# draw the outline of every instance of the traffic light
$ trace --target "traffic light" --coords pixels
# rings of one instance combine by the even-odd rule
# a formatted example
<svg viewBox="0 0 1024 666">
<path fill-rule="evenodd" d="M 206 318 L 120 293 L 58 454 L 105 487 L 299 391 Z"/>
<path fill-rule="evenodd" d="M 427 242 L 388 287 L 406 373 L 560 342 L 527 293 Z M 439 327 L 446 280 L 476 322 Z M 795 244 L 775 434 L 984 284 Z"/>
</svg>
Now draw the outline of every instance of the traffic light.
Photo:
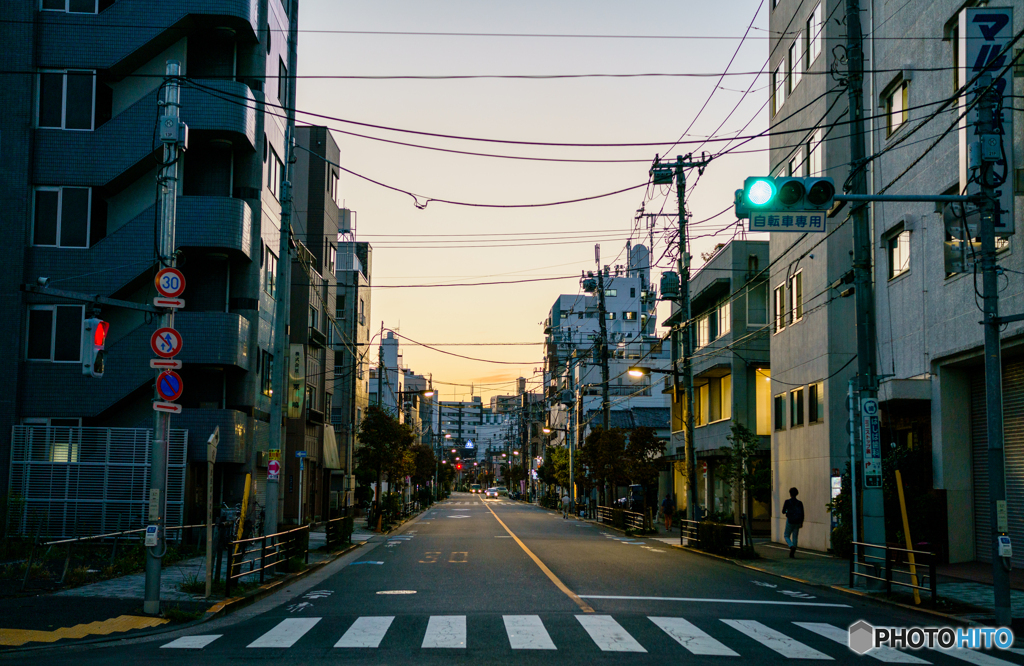
<svg viewBox="0 0 1024 666">
<path fill-rule="evenodd" d="M 735 192 L 735 210 L 737 219 L 748 219 L 751 212 L 768 211 L 777 212 L 822 211 L 830 210 L 833 206 L 835 193 L 834 180 L 826 177 L 750 177 L 745 180 L 743 189 Z"/>
<path fill-rule="evenodd" d="M 463 467 L 464 466 L 460 463 L 457 463 L 456 468 L 459 471 L 461 471 Z"/>
<path fill-rule="evenodd" d="M 105 342 L 110 324 L 97 318 L 83 319 L 82 338 L 82 371 L 84 375 L 99 379 L 103 376 L 105 368 Z"/>
</svg>

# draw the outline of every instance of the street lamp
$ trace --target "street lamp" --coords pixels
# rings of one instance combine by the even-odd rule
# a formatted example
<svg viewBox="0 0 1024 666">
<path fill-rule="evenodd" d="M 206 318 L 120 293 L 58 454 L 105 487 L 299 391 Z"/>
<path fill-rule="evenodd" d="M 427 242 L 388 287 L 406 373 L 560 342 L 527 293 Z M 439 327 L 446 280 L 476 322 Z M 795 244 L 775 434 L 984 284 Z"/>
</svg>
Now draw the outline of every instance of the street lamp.
<svg viewBox="0 0 1024 666">
<path fill-rule="evenodd" d="M 641 378 L 648 375 L 653 372 L 656 373 L 675 374 L 673 370 L 667 369 L 651 368 L 639 366 L 633 366 L 628 369 L 627 373 L 630 377 L 637 378 Z"/>
</svg>

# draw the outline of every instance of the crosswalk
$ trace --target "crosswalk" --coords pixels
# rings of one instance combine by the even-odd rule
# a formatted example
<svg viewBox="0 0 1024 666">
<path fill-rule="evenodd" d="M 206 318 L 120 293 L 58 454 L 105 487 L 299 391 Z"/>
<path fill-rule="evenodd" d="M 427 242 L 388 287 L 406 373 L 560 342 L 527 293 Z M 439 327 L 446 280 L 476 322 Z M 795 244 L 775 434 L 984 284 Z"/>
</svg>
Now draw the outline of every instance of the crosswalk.
<svg viewBox="0 0 1024 666">
<path fill-rule="evenodd" d="M 832 661 L 848 659 L 852 654 L 847 647 L 848 629 L 824 622 L 774 622 L 772 626 L 756 620 L 723 618 L 699 620 L 702 626 L 681 617 L 646 616 L 647 620 L 671 640 L 656 639 L 657 630 L 647 631 L 643 625 L 644 618 L 635 616 L 618 620 L 610 615 L 576 614 L 576 633 L 566 630 L 567 616 L 562 616 L 556 635 L 564 645 L 557 645 L 540 615 L 502 615 L 505 645 L 512 650 L 582 650 L 588 636 L 593 647 L 602 652 L 619 653 L 644 653 L 676 648 L 703 657 L 735 657 Z M 284 619 L 258 637 L 242 637 L 248 649 L 286 649 L 298 645 L 311 648 L 332 646 L 339 649 L 377 649 L 388 646 L 389 634 L 397 641 L 408 640 L 411 635 L 410 617 L 382 616 L 360 616 L 347 626 L 340 638 L 334 633 L 327 645 L 316 645 L 323 637 L 323 632 L 302 640 L 325 618 L 313 617 Z M 440 650 L 490 646 L 497 637 L 478 632 L 469 637 L 466 615 L 435 615 L 429 617 L 425 630 L 417 623 L 423 640 L 415 639 L 423 650 Z M 930 664 L 927 658 L 940 655 L 982 666 L 1012 666 L 1013 662 L 970 650 L 921 650 L 911 653 L 889 648 L 877 648 L 865 655 L 883 663 L 906 664 Z M 183 636 L 165 644 L 160 648 L 198 650 L 217 646 L 223 634 Z M 628 624 L 648 645 L 642 644 L 622 623 Z"/>
</svg>

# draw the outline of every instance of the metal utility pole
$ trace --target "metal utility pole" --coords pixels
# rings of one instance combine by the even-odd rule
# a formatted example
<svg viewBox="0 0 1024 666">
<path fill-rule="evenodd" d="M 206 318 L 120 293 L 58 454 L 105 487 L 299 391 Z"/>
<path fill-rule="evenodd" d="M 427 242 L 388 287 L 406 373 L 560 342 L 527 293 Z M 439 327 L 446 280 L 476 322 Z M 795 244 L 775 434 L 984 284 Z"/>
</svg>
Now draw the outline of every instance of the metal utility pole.
<svg viewBox="0 0 1024 666">
<path fill-rule="evenodd" d="M 599 305 L 600 349 L 600 358 L 602 373 L 602 422 L 604 431 L 607 432 L 610 428 L 609 367 L 606 319 L 607 319 L 604 279 L 604 272 L 600 264 L 600 244 L 595 244 L 595 260 L 597 264 Z"/>
<path fill-rule="evenodd" d="M 383 374 L 385 371 L 383 342 L 384 338 L 384 326 L 382 321 L 378 353 L 378 383 L 376 401 L 377 406 L 379 407 L 383 404 L 382 400 Z"/>
<path fill-rule="evenodd" d="M 272 458 L 271 451 L 277 451 L 277 460 L 287 460 L 284 453 L 286 439 L 284 402 L 287 396 L 287 366 L 290 305 L 291 263 L 290 238 L 291 234 L 292 182 L 294 154 L 293 147 L 295 131 L 295 85 L 294 80 L 288 87 L 287 100 L 283 100 L 286 106 L 285 159 L 285 168 L 281 185 L 281 224 L 279 238 L 274 329 L 274 357 L 276 361 L 272 378 L 271 409 L 268 455 Z M 279 488 L 280 484 L 279 475 L 268 475 L 266 485 L 264 534 L 275 534 L 278 530 L 280 498 Z M 288 72 L 295 74 L 297 66 L 298 3 L 294 0 L 286 0 L 290 10 Z M 285 81 L 279 81 L 279 85 L 285 85 Z"/>
<path fill-rule="evenodd" d="M 178 183 L 178 162 L 183 146 L 180 129 L 180 62 L 171 60 L 166 63 L 166 80 L 163 112 L 159 120 L 161 129 L 168 128 L 169 132 L 160 131 L 163 144 L 163 165 L 159 176 L 158 205 L 159 214 L 156 241 L 159 266 L 163 268 L 176 266 L 175 250 L 176 202 Z M 149 525 L 156 526 L 156 535 L 147 535 L 146 551 L 144 613 L 154 615 L 160 613 L 160 583 L 162 558 L 166 551 L 166 481 L 170 414 L 165 411 L 154 411 L 154 429 L 151 443 L 150 468 Z M 170 309 L 158 316 L 158 328 L 174 328 L 174 310 Z M 163 400 L 155 385 L 154 400 L 158 402 Z"/>
<path fill-rule="evenodd" d="M 1009 538 L 1005 476 L 1001 361 L 1000 320 L 998 313 L 998 268 L 996 258 L 995 231 L 999 223 L 1000 209 L 999 196 L 995 190 L 997 183 L 993 183 L 995 163 L 1001 160 L 1001 150 L 990 150 L 981 149 L 980 181 L 982 190 L 980 199 L 981 269 L 983 280 L 984 343 L 990 512 L 991 548 L 995 619 L 998 626 L 1010 626 L 1011 620 L 1008 558 L 1001 551 L 1000 536 Z M 1001 107 L 1001 94 L 988 74 L 979 78 L 978 118 L 976 128 L 982 146 L 997 144 L 1007 139 L 998 134 L 1003 121 L 995 111 Z"/>
<path fill-rule="evenodd" d="M 872 236 L 867 203 L 854 201 L 851 212 L 854 240 L 853 268 L 854 272 L 859 393 L 864 415 L 875 424 L 877 416 L 877 380 L 875 364 L 876 332 L 875 328 L 872 266 Z M 851 125 L 850 134 L 851 174 L 848 187 L 849 194 L 867 194 L 864 117 L 863 112 L 863 37 L 860 20 L 859 0 L 846 0 L 848 79 L 848 100 Z M 885 529 L 883 495 L 880 476 L 864 473 L 864 480 L 862 529 L 864 543 L 885 544 Z M 866 429 L 862 434 L 866 452 L 872 445 L 873 434 Z"/>
</svg>

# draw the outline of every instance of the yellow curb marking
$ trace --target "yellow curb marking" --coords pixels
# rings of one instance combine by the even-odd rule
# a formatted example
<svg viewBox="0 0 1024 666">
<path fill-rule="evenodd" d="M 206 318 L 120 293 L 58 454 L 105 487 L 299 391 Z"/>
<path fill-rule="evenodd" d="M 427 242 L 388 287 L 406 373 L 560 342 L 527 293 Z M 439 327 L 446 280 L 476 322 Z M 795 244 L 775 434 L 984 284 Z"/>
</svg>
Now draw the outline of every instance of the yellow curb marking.
<svg viewBox="0 0 1024 666">
<path fill-rule="evenodd" d="M 47 631 L 23 629 L 10 629 L 0 628 L 0 645 L 7 646 L 19 646 L 31 642 L 40 642 L 51 643 L 62 639 L 75 638 L 83 638 L 90 635 L 108 635 L 113 633 L 157 626 L 170 621 L 162 618 L 125 615 L 116 618 Z"/>
<path fill-rule="evenodd" d="M 551 581 L 564 593 L 577 604 L 584 613 L 595 613 L 594 609 L 568 588 L 537 556 L 523 543 L 495 513 L 491 507 L 485 505 L 499 523 Z"/>
</svg>

